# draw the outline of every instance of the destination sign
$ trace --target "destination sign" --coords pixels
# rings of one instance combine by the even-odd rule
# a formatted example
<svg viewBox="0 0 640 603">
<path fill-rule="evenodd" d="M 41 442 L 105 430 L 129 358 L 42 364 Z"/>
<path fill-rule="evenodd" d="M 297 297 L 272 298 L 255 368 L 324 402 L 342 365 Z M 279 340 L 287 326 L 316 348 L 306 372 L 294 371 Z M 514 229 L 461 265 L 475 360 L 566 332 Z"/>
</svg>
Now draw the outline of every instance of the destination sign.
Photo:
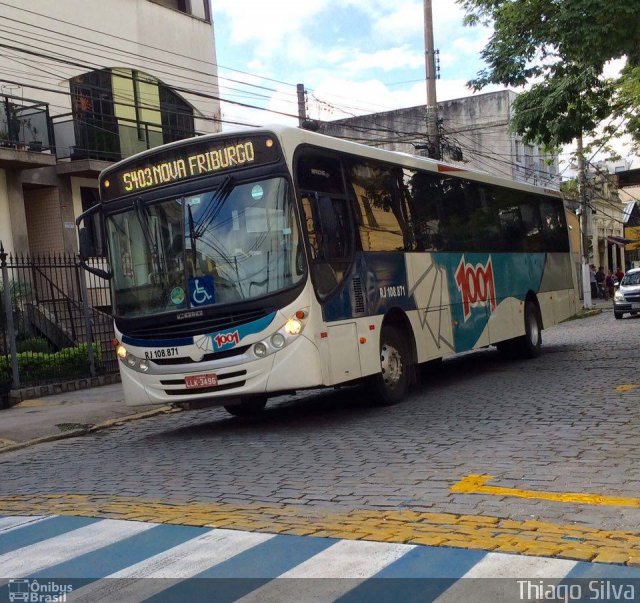
<svg viewBox="0 0 640 603">
<path fill-rule="evenodd" d="M 279 160 L 279 151 L 274 137 L 265 135 L 237 138 L 212 139 L 196 141 L 189 145 L 179 146 L 152 154 L 105 173 L 101 181 L 101 196 L 103 200 L 109 200 L 186 180 L 251 166 L 271 163 Z"/>
</svg>

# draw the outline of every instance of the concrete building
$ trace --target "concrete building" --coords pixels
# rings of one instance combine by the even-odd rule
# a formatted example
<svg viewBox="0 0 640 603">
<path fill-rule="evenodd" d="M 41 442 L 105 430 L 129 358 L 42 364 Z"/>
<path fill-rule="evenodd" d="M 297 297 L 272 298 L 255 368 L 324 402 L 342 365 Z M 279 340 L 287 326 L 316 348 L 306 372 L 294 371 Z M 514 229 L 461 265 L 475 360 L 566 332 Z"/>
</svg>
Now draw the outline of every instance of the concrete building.
<svg viewBox="0 0 640 603">
<path fill-rule="evenodd" d="M 616 174 L 618 181 L 620 199 L 624 205 L 624 236 L 626 240 L 625 248 L 627 267 L 633 266 L 640 267 L 640 169 L 617 170 Z"/>
<path fill-rule="evenodd" d="M 560 183 L 557 155 L 547 154 L 538 146 L 524 144 L 521 137 L 509 130 L 513 101 L 517 95 L 511 91 L 506 90 L 497 92 L 477 95 L 438 103 L 438 115 L 442 137 L 442 157 L 448 162 L 463 162 L 467 169 L 475 169 L 515 180 L 557 189 Z M 321 123 L 319 131 L 325 134 L 357 141 L 390 150 L 428 156 L 426 129 L 427 110 L 426 105 Z"/>
<path fill-rule="evenodd" d="M 97 175 L 109 164 L 139 151 L 200 133 L 219 131 L 220 108 L 213 27 L 208 0 L 7 0 L 0 6 L 3 52 L 0 61 L 0 240 L 8 251 L 20 253 L 74 252 L 78 249 L 74 218 L 97 201 Z"/>
</svg>

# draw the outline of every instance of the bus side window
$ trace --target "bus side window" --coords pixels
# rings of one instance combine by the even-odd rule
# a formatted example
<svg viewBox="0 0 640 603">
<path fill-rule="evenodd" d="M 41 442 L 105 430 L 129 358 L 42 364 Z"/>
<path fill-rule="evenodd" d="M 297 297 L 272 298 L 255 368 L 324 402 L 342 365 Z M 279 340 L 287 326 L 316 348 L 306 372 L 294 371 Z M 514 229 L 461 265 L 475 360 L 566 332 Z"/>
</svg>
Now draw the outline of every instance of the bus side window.
<svg viewBox="0 0 640 603">
<path fill-rule="evenodd" d="M 393 169 L 370 162 L 352 162 L 347 169 L 347 177 L 356 200 L 359 214 L 358 221 L 361 243 L 363 251 L 400 251 L 411 248 L 413 236 L 409 226 L 409 218 L 403 179 L 402 169 Z"/>
<path fill-rule="evenodd" d="M 568 251 L 568 244 L 566 224 L 563 206 L 560 202 L 556 203 L 545 200 L 540 202 L 540 209 L 542 220 L 542 227 L 547 251 L 552 251 L 563 252 Z"/>
<path fill-rule="evenodd" d="M 429 173 L 405 170 L 405 178 L 408 190 L 408 201 L 410 208 L 412 220 L 413 234 L 415 241 L 415 250 L 420 251 L 433 251 L 441 249 L 442 241 L 439 232 L 440 216 L 442 204 L 442 191 L 439 177 Z"/>
<path fill-rule="evenodd" d="M 544 242 L 539 209 L 535 198 L 531 198 L 531 201 L 526 201 L 520 204 L 520 212 L 524 230 L 523 245 L 523 251 L 528 252 L 537 252 L 544 251 Z"/>
</svg>

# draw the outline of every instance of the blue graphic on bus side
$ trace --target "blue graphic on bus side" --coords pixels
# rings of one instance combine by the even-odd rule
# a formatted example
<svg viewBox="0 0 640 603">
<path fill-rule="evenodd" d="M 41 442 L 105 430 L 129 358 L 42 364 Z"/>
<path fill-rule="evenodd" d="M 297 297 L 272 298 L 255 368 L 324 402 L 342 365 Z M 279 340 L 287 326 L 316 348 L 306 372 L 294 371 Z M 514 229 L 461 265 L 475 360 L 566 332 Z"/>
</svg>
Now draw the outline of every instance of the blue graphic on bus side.
<svg viewBox="0 0 640 603">
<path fill-rule="evenodd" d="M 404 253 L 372 253 L 357 253 L 353 271 L 341 286 L 338 292 L 323 305 L 323 317 L 326 322 L 341 320 L 363 315 L 376 315 L 383 314 L 393 307 L 397 307 L 407 311 L 416 309 L 415 301 L 409 294 Z"/>
<path fill-rule="evenodd" d="M 470 253 L 445 253 L 432 255 L 434 263 L 445 270 L 450 302 L 455 351 L 459 352 L 471 349 L 475 346 L 486 327 L 491 316 L 499 304 L 509 297 L 524 300 L 528 290 L 538 293 L 544 272 L 546 254 Z"/>
<path fill-rule="evenodd" d="M 501 253 L 432 253 L 425 261 L 425 269 L 430 261 L 444 273 L 450 300 L 450 307 L 455 350 L 459 352 L 471 349 L 476 345 L 492 314 L 500 303 L 509 297 L 524 300 L 528 291 L 539 292 L 546 261 L 546 253 L 519 254 Z M 394 307 L 407 311 L 419 309 L 414 292 L 409 289 L 405 253 L 360 253 L 356 256 L 353 269 L 334 295 L 323 304 L 323 318 L 328 322 L 366 316 L 383 315 Z"/>
</svg>

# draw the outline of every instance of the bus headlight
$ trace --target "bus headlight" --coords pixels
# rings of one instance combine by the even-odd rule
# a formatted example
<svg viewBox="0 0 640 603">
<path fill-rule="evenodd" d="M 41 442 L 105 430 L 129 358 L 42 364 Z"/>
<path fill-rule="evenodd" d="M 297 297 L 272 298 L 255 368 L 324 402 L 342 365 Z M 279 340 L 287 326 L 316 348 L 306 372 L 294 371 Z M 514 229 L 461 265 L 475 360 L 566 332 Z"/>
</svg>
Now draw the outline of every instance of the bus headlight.
<svg viewBox="0 0 640 603">
<path fill-rule="evenodd" d="M 150 365 L 147 359 L 142 359 L 127 351 L 125 347 L 120 344 L 116 349 L 116 353 L 119 359 L 131 369 L 140 372 L 148 372 L 150 369 Z"/>
<path fill-rule="evenodd" d="M 295 317 L 290 318 L 278 331 L 274 333 L 268 338 L 254 344 L 253 349 L 254 355 L 259 358 L 263 358 L 280 350 L 288 345 L 300 335 L 303 330 L 305 325 L 302 319 L 307 316 L 307 311 L 298 311 Z"/>
<path fill-rule="evenodd" d="M 291 318 L 285 323 L 284 328 L 285 332 L 290 335 L 297 335 L 301 333 L 303 328 L 302 324 L 299 320 L 295 318 Z"/>
<path fill-rule="evenodd" d="M 259 342 L 254 345 L 254 353 L 257 357 L 261 358 L 265 357 L 268 353 L 268 349 L 264 342 Z"/>
<path fill-rule="evenodd" d="M 275 333 L 271 338 L 271 343 L 274 348 L 278 349 L 283 348 L 286 342 L 284 335 L 280 333 Z"/>
</svg>

